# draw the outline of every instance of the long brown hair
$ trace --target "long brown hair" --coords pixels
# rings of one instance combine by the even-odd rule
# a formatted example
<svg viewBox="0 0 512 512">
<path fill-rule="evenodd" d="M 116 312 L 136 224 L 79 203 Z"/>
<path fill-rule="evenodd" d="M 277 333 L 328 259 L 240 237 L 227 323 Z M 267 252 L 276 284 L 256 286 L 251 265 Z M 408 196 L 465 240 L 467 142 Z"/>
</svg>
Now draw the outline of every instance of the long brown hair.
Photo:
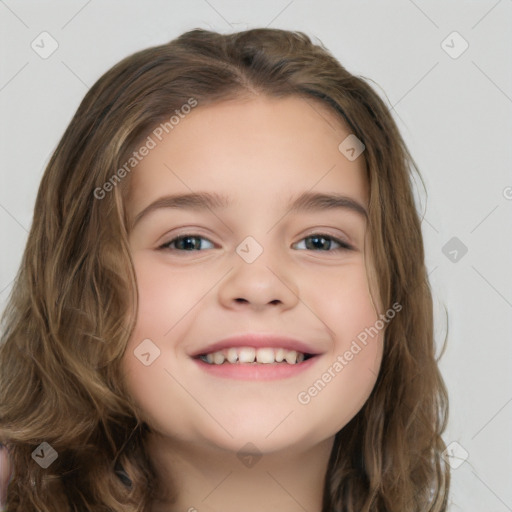
<svg viewBox="0 0 512 512">
<path fill-rule="evenodd" d="M 7 492 L 7 512 L 63 512 L 84 510 L 126 512 L 148 511 L 156 491 L 155 472 L 144 448 L 148 430 L 122 382 L 121 360 L 136 319 L 137 301 L 136 278 L 129 249 L 124 197 L 132 170 L 125 162 L 152 130 L 193 98 L 199 106 L 254 93 L 275 97 L 294 95 L 326 104 L 365 146 L 364 158 L 369 186 L 369 224 L 374 274 L 384 310 L 398 302 L 403 309 L 386 327 L 383 360 L 375 387 L 365 405 L 336 436 L 325 479 L 323 511 L 369 512 L 446 511 L 450 477 L 441 455 L 445 447 L 442 436 L 448 417 L 448 397 L 435 357 L 432 298 L 426 270 L 420 220 L 413 197 L 411 179 L 413 171 L 420 174 L 384 102 L 364 80 L 349 73 L 321 44 L 314 44 L 305 33 L 274 29 L 256 29 L 225 35 L 198 29 L 184 33 L 170 43 L 140 51 L 122 60 L 102 76 L 86 94 L 46 168 L 37 196 L 33 221 L 21 264 L 4 314 L 0 353 L 0 441 L 8 447 L 13 473 Z M 46 468 L 41 467 L 33 453 L 40 451 L 59 456 Z"/>
</svg>

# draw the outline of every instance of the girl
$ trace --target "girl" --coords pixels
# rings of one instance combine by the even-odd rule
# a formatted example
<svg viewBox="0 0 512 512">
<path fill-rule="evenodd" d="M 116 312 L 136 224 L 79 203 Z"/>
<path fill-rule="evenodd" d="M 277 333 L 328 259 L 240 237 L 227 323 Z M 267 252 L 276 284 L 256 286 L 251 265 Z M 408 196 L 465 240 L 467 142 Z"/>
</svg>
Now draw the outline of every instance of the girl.
<svg viewBox="0 0 512 512">
<path fill-rule="evenodd" d="M 198 29 L 185 33 L 170 43 L 138 52 L 115 65 L 88 92 L 50 160 L 39 189 L 33 223 L 21 265 L 3 320 L 4 329 L 0 350 L 0 441 L 7 447 L 10 468 L 6 512 L 123 511 L 390 511 L 446 511 L 450 474 L 441 456 L 448 411 L 446 390 L 435 360 L 432 305 L 419 219 L 412 194 L 411 169 L 417 169 L 385 104 L 363 80 L 350 74 L 322 46 L 316 45 L 303 33 L 274 29 L 257 29 L 226 35 Z"/>
</svg>

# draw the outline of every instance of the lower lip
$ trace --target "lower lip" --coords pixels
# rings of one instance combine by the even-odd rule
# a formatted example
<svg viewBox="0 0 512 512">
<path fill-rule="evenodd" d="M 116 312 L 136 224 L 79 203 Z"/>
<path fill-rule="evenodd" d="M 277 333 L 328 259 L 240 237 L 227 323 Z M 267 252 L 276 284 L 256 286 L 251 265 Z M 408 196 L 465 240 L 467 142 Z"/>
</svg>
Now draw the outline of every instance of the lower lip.
<svg viewBox="0 0 512 512">
<path fill-rule="evenodd" d="M 286 363 L 280 363 L 262 364 L 258 363 L 238 364 L 224 363 L 219 365 L 206 363 L 200 359 L 193 359 L 199 368 L 210 374 L 218 377 L 245 380 L 277 380 L 296 376 L 310 368 L 315 364 L 319 357 L 318 355 L 310 358 L 302 362 L 293 365 Z"/>
</svg>

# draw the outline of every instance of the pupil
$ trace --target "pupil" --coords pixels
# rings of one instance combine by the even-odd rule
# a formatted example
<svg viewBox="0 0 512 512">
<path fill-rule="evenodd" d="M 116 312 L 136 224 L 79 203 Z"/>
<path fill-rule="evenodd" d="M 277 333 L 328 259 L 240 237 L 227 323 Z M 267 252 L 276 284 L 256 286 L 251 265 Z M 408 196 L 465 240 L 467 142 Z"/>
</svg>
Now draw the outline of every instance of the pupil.
<svg viewBox="0 0 512 512">
<path fill-rule="evenodd" d="M 313 248 L 318 248 L 318 246 L 316 245 L 319 240 L 323 240 L 327 243 L 325 244 L 323 244 L 323 248 L 329 249 L 328 248 L 330 241 L 328 241 L 325 237 L 321 237 L 313 236 L 308 238 L 310 239 L 308 240 L 314 241 L 314 243 L 309 245 L 313 245 Z M 321 245 L 320 243 L 320 248 L 322 248 Z"/>
<path fill-rule="evenodd" d="M 198 238 L 196 237 L 183 237 L 177 242 L 184 242 L 186 246 L 186 247 L 183 248 L 190 248 L 194 249 L 197 248 L 198 244 L 196 243 L 190 243 L 191 240 L 197 242 Z"/>
</svg>

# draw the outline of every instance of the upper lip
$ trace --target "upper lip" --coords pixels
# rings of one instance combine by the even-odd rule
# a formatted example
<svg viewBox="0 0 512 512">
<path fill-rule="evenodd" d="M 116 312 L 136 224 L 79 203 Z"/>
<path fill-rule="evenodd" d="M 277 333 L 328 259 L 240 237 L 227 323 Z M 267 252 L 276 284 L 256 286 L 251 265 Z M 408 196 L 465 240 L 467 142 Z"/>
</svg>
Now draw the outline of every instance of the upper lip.
<svg viewBox="0 0 512 512">
<path fill-rule="evenodd" d="M 289 350 L 294 350 L 301 353 L 312 355 L 317 355 L 322 353 L 318 349 L 303 341 L 281 335 L 250 333 L 241 335 L 237 335 L 214 342 L 194 351 L 190 356 L 195 357 L 233 347 L 245 347 L 262 348 L 266 347 L 283 348 Z"/>
</svg>

